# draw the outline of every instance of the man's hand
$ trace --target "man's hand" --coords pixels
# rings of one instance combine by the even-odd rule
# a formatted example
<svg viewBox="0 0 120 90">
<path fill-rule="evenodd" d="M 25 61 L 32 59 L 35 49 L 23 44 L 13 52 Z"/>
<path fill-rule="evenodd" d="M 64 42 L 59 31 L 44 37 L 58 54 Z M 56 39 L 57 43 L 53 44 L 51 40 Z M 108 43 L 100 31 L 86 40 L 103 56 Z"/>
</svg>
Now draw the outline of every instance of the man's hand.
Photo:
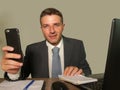
<svg viewBox="0 0 120 90">
<path fill-rule="evenodd" d="M 23 64 L 23 63 L 18 62 L 11 59 L 9 58 L 20 59 L 21 57 L 21 55 L 13 53 L 9 53 L 8 51 L 13 51 L 14 49 L 15 48 L 8 46 L 6 46 L 2 48 L 2 50 L 4 53 L 3 58 L 2 56 L 1 66 L 2 70 L 9 73 L 14 74 L 16 74 L 19 70 Z"/>
<path fill-rule="evenodd" d="M 68 66 L 70 67 L 66 67 L 64 71 L 64 75 L 69 76 L 71 76 L 83 74 L 83 70 L 78 68 L 79 67 L 73 66 Z"/>
</svg>

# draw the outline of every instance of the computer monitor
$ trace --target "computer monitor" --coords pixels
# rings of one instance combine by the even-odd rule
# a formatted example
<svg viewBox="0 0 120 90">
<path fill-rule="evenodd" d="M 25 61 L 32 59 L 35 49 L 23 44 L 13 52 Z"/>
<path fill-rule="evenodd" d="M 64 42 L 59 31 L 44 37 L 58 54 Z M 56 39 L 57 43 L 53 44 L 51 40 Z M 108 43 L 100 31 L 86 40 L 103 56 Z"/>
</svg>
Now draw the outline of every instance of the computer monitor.
<svg viewBox="0 0 120 90">
<path fill-rule="evenodd" d="M 104 76 L 102 90 L 120 90 L 120 19 L 113 19 L 112 22 L 110 37 L 109 41 L 108 52 L 106 64 Z"/>
</svg>

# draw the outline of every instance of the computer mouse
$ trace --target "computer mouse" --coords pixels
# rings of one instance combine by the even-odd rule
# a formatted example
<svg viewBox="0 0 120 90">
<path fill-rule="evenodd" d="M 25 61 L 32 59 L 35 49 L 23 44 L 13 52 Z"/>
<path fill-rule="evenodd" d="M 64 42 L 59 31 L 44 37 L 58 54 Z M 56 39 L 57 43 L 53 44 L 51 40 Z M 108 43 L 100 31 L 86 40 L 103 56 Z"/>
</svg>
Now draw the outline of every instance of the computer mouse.
<svg viewBox="0 0 120 90">
<path fill-rule="evenodd" d="M 63 82 L 57 81 L 55 82 L 53 82 L 51 87 L 52 89 L 50 90 L 68 90 L 68 88 Z"/>
</svg>

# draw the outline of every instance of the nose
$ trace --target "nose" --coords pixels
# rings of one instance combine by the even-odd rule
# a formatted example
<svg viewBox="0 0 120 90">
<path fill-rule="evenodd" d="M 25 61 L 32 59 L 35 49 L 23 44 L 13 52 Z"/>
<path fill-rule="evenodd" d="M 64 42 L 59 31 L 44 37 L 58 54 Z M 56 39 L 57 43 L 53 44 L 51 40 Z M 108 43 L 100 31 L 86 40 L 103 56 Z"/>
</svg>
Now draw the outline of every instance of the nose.
<svg viewBox="0 0 120 90">
<path fill-rule="evenodd" d="M 50 29 L 50 33 L 55 33 L 55 31 L 54 26 L 51 26 Z"/>
</svg>

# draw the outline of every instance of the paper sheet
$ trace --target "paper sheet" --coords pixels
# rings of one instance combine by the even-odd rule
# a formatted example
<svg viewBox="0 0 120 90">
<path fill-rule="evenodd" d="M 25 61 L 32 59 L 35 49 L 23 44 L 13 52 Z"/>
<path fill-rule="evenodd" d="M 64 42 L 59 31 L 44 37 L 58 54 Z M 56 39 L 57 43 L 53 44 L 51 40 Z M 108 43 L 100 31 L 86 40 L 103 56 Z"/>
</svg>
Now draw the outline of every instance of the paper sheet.
<svg viewBox="0 0 120 90">
<path fill-rule="evenodd" d="M 27 85 L 33 80 L 23 80 L 11 82 L 11 81 L 4 80 L 4 81 L 0 83 L 0 90 L 23 90 L 26 86 Z M 35 80 L 28 88 L 27 90 L 41 90 L 44 82 L 44 80 Z"/>
</svg>

